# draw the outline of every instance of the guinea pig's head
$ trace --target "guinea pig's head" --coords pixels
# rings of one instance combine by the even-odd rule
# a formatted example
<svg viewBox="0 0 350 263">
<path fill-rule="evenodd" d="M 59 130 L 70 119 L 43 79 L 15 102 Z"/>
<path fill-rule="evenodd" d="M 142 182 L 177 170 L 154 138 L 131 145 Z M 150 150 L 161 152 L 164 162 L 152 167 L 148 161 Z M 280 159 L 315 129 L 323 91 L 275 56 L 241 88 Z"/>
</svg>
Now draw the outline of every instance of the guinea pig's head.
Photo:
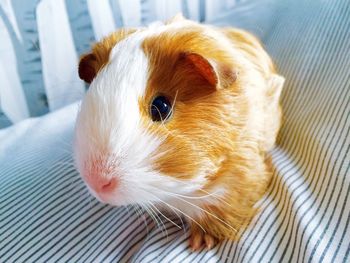
<svg viewBox="0 0 350 263">
<path fill-rule="evenodd" d="M 77 168 L 92 194 L 100 201 L 114 205 L 162 203 L 180 196 L 187 197 L 195 196 L 211 182 L 225 161 L 227 148 L 233 147 L 228 136 L 232 136 L 242 121 L 234 118 L 242 113 L 237 105 L 246 103 L 241 98 L 239 76 L 242 66 L 233 64 L 231 54 L 220 41 L 210 35 L 204 27 L 187 21 L 145 29 L 117 32 L 94 46 L 92 52 L 82 57 L 79 68 L 80 77 L 91 84 L 82 102 L 76 123 L 74 151 Z"/>
</svg>

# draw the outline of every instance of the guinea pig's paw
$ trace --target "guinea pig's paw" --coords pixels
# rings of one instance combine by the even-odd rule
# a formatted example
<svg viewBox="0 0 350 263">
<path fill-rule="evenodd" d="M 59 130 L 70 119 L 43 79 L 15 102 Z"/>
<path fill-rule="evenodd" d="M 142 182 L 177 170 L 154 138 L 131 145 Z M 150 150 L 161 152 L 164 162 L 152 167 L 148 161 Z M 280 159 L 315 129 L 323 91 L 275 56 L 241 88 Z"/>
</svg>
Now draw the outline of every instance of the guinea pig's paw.
<svg viewBox="0 0 350 263">
<path fill-rule="evenodd" d="M 209 234 L 204 232 L 202 229 L 194 228 L 193 227 L 190 239 L 190 247 L 192 251 L 198 251 L 202 249 L 203 247 L 208 250 L 212 249 L 218 242 L 216 238 Z"/>
</svg>

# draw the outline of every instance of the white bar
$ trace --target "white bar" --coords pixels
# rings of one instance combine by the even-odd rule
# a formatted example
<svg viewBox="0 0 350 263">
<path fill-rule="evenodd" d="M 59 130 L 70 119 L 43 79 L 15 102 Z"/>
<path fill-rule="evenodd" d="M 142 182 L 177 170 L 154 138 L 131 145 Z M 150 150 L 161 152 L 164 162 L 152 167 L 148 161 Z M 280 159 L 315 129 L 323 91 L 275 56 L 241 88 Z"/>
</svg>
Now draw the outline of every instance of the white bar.
<svg viewBox="0 0 350 263">
<path fill-rule="evenodd" d="M 123 26 L 126 27 L 137 27 L 141 25 L 141 1 L 139 0 L 113 0 L 115 1 L 119 1 L 119 8 L 120 6 L 123 22 Z"/>
<path fill-rule="evenodd" d="M 54 110 L 71 103 L 81 98 L 84 92 L 84 83 L 79 79 L 77 71 L 78 64 L 78 60 L 70 28 L 64 0 L 44 0 L 39 3 L 36 10 L 39 42 L 41 47 L 43 76 L 46 91 L 50 110 Z"/>
<path fill-rule="evenodd" d="M 199 0 L 186 0 L 187 7 L 188 9 L 188 13 L 189 17 L 188 17 L 190 20 L 199 21 L 200 17 L 199 8 L 199 4 L 200 6 Z"/>
<path fill-rule="evenodd" d="M 210 21 L 214 19 L 224 11 L 227 11 L 227 8 L 226 1 L 210 0 L 206 0 L 205 3 L 205 19 L 206 21 Z"/>
<path fill-rule="evenodd" d="M 12 26 L 13 30 L 15 33 L 18 40 L 22 43 L 23 41 L 22 36 L 19 29 L 16 18 L 14 12 L 12 2 L 11 0 L 0 0 L 0 5 L 4 11 L 4 12 Z"/>
<path fill-rule="evenodd" d="M 153 0 L 155 11 L 156 9 L 156 13 L 157 17 L 153 20 L 158 20 L 165 21 L 171 18 L 177 14 L 180 13 L 182 13 L 182 5 L 181 0 L 173 0 L 169 1 L 159 0 Z"/>
<path fill-rule="evenodd" d="M 92 25 L 96 40 L 98 41 L 115 31 L 116 27 L 116 24 L 113 17 L 112 10 L 110 5 L 109 0 L 88 0 L 87 2 L 88 8 L 92 23 Z"/>
<path fill-rule="evenodd" d="M 0 37 L 1 41 L 0 50 L 0 102 L 2 110 L 10 120 L 14 123 L 29 117 L 29 112 L 24 93 L 21 84 L 19 76 L 16 65 L 17 65 L 15 52 L 10 37 L 9 33 L 6 28 L 4 22 L 0 16 Z"/>
</svg>

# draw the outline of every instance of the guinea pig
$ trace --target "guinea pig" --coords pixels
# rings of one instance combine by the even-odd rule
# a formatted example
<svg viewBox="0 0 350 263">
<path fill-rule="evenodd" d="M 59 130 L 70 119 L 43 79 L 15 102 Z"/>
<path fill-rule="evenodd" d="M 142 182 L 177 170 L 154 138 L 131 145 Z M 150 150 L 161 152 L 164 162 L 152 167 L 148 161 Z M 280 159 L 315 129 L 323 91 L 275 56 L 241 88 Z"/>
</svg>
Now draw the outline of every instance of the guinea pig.
<svg viewBox="0 0 350 263">
<path fill-rule="evenodd" d="M 233 28 L 218 28 L 208 25 L 203 25 L 177 16 L 168 22 L 137 29 L 121 29 L 93 45 L 91 52 L 82 56 L 79 65 L 79 77 L 91 85 L 83 98 L 76 122 L 74 146 L 74 156 L 77 169 L 92 195 L 102 202 L 117 206 L 137 204 L 143 207 L 154 207 L 171 211 L 187 219 L 190 230 L 190 246 L 194 251 L 204 247 L 210 249 L 223 239 L 237 240 L 257 209 L 255 205 L 267 189 L 271 176 L 266 160 L 266 154 L 274 145 L 281 121 L 281 112 L 279 99 L 285 78 L 277 74 L 271 59 L 256 38 L 248 32 Z"/>
</svg>

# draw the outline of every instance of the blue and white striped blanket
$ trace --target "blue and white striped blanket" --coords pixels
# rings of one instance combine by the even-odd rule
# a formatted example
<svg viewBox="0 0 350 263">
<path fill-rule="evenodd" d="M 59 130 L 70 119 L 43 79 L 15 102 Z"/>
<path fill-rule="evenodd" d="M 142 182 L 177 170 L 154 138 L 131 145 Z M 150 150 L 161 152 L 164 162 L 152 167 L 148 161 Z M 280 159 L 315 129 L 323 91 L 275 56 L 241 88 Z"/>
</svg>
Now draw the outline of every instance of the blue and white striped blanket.
<svg viewBox="0 0 350 263">
<path fill-rule="evenodd" d="M 277 63 L 279 70 L 286 80 L 282 101 L 284 112 L 284 123 L 278 139 L 278 145 L 271 153 L 274 174 L 270 188 L 258 205 L 261 209 L 239 242 L 225 241 L 209 251 L 191 252 L 188 245 L 188 233 L 186 229 L 180 229 L 164 220 L 164 226 L 157 226 L 147 214 L 135 207 L 114 208 L 99 203 L 90 196 L 72 164 L 71 143 L 74 120 L 78 105 L 74 104 L 43 117 L 24 121 L 0 132 L 0 262 L 256 262 L 350 262 L 350 100 L 350 2 L 346 0 L 322 1 L 313 0 L 285 1 L 262 0 L 243 3 L 214 22 L 219 25 L 233 25 L 247 29 L 257 34 Z"/>
</svg>

